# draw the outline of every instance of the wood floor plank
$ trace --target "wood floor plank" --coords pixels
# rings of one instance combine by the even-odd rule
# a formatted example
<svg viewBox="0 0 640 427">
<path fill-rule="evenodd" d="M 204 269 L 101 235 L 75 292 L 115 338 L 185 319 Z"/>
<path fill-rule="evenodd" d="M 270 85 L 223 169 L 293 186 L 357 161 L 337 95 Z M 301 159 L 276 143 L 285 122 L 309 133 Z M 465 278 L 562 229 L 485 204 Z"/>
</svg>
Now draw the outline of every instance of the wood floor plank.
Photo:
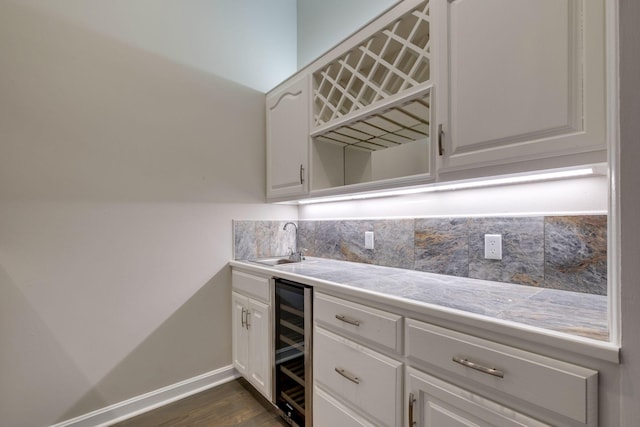
<svg viewBox="0 0 640 427">
<path fill-rule="evenodd" d="M 113 425 L 112 427 L 278 427 L 289 426 L 278 415 L 273 407 L 242 378 L 224 384 L 127 420 Z"/>
</svg>

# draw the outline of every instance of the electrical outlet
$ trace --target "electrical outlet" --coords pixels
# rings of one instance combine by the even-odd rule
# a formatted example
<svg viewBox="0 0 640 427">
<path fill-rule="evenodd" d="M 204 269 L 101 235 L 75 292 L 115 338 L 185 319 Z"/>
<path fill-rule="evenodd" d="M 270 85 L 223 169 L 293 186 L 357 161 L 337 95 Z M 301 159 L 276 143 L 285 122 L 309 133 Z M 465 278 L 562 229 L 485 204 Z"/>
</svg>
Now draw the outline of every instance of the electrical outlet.
<svg viewBox="0 0 640 427">
<path fill-rule="evenodd" d="M 485 234 L 485 243 L 484 250 L 485 248 L 484 258 L 487 259 L 502 260 L 502 234 Z"/>
<path fill-rule="evenodd" d="M 365 249 L 374 249 L 374 232 L 368 231 L 366 232 L 365 233 Z"/>
</svg>

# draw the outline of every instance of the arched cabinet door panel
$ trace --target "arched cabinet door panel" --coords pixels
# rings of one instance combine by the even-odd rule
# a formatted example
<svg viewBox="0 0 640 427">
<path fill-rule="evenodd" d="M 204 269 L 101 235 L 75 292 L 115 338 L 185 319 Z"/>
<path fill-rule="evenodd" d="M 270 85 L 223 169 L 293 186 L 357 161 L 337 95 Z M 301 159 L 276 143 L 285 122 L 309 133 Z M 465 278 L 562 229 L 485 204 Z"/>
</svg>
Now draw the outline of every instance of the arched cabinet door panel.
<svg viewBox="0 0 640 427">
<path fill-rule="evenodd" d="M 299 195 L 304 195 L 308 190 L 308 166 L 309 124 L 309 102 L 308 75 L 304 74 L 289 81 L 281 87 L 269 93 L 266 99 L 266 116 L 267 184 L 267 199 L 274 199 Z"/>
</svg>

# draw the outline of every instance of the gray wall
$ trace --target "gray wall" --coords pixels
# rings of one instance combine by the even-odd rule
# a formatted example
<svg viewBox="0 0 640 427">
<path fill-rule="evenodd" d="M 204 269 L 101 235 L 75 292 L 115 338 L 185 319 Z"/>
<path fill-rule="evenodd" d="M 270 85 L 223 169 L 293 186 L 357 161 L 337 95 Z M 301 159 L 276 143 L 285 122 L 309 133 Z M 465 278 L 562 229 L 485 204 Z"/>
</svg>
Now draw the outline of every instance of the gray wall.
<svg viewBox="0 0 640 427">
<path fill-rule="evenodd" d="M 315 0 L 297 0 L 298 37 L 297 56 L 298 68 L 302 68 L 332 47 L 350 35 L 363 25 L 397 2 L 397 0 L 325 0 L 321 1 Z"/>
<path fill-rule="evenodd" d="M 285 78 L 295 67 L 295 48 L 289 49 L 289 70 L 283 70 L 279 56 L 261 58 L 260 67 L 249 66 L 237 51 L 270 52 L 281 38 L 295 39 L 295 3 L 291 1 L 250 1 L 219 15 L 223 2 L 88 1 L 64 0 L 54 2 L 0 0 L 0 301 L 0 425 L 18 427 L 50 425 L 231 364 L 230 313 L 230 273 L 226 263 L 232 256 L 232 218 L 279 220 L 298 216 L 294 207 L 264 205 L 264 93 L 251 88 L 271 73 L 273 82 L 259 83 L 265 87 Z M 228 56 L 230 28 L 243 29 L 234 33 L 235 50 Z M 226 75 L 231 67 L 244 70 L 231 81 Z M 250 17 L 266 24 L 251 26 Z"/>
</svg>

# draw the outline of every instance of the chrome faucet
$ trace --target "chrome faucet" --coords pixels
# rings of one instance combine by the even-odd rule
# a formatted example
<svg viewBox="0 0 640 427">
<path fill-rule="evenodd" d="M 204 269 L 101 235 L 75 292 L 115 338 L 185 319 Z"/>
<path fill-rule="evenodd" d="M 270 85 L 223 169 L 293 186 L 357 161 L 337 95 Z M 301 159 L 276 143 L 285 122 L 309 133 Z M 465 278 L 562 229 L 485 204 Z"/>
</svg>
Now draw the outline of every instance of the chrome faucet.
<svg viewBox="0 0 640 427">
<path fill-rule="evenodd" d="M 293 225 L 295 230 L 295 249 L 289 248 L 290 250 L 289 259 L 298 262 L 304 260 L 304 256 L 303 254 L 304 250 L 299 248 L 299 243 L 298 228 L 296 224 L 292 222 L 288 222 L 284 225 L 283 230 L 286 230 L 288 225 Z"/>
</svg>

